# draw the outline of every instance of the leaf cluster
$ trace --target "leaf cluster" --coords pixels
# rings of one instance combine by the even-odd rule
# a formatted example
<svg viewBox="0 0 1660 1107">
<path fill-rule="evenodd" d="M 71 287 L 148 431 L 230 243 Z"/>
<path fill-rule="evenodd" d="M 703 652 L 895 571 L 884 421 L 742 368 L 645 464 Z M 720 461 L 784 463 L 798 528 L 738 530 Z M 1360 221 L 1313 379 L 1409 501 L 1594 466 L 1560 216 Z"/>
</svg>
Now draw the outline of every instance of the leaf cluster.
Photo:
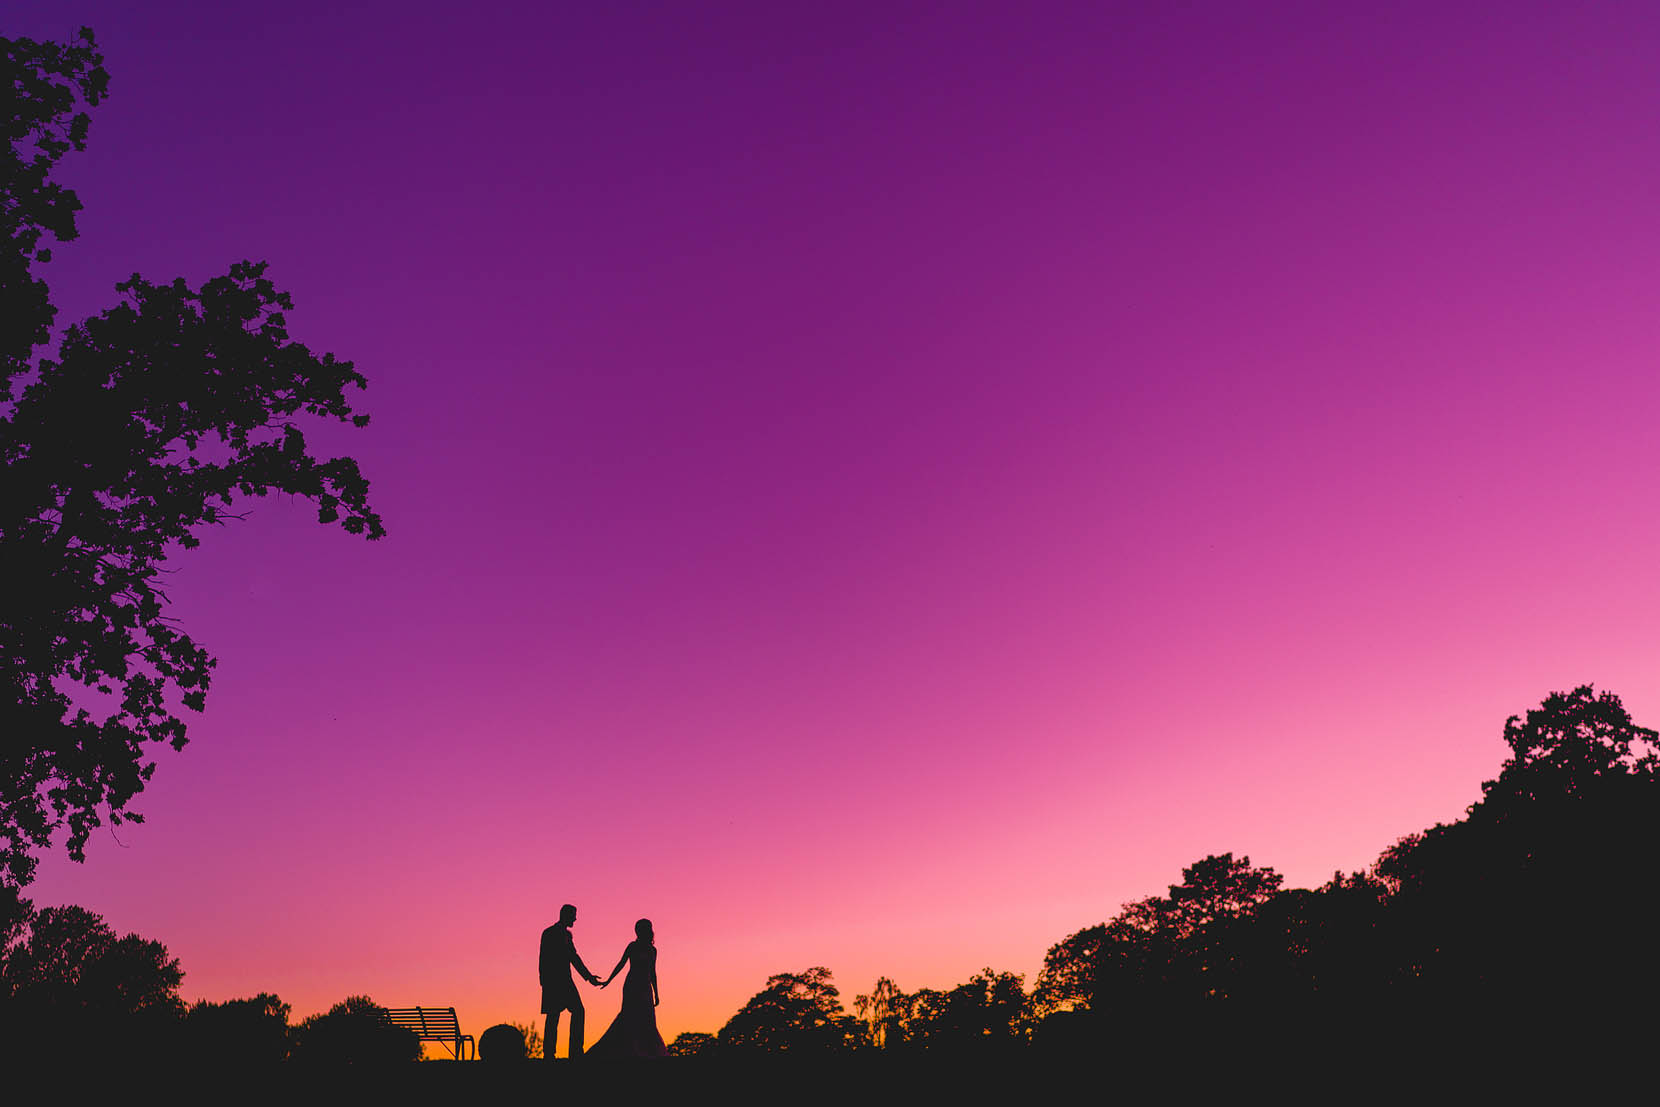
<svg viewBox="0 0 1660 1107">
<path fill-rule="evenodd" d="M 1503 738 L 1510 751 L 1496 780 L 1483 783 L 1484 802 L 1495 813 L 1508 803 L 1532 801 L 1548 797 L 1586 797 L 1596 795 L 1603 788 L 1631 777 L 1654 779 L 1660 772 L 1660 732 L 1635 724 L 1616 693 L 1596 693 L 1592 685 L 1581 685 L 1568 692 L 1552 692 L 1538 708 L 1506 720 Z"/>
<path fill-rule="evenodd" d="M 54 315 L 46 283 L 35 274 L 33 265 L 51 260 L 50 242 L 67 242 L 77 237 L 76 214 L 82 206 L 73 192 L 50 178 L 54 167 L 69 151 L 84 151 L 91 121 L 86 108 L 95 106 L 107 95 L 109 76 L 91 30 L 83 27 L 69 43 L 41 42 L 25 38 L 0 39 L 0 85 L 11 90 L 0 118 L 7 146 L 0 153 L 0 305 L 0 403 L 11 399 L 11 383 L 27 366 L 31 350 L 47 340 Z"/>
</svg>

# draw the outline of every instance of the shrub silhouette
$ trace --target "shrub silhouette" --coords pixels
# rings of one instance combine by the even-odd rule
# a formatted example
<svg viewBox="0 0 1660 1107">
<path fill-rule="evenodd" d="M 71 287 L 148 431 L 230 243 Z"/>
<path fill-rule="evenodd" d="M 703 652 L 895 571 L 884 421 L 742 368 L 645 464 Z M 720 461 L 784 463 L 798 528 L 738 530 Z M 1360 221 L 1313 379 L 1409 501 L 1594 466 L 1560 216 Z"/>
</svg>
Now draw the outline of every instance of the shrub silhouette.
<svg viewBox="0 0 1660 1107">
<path fill-rule="evenodd" d="M 702 1054 L 712 1054 L 718 1047 L 718 1040 L 714 1034 L 703 1032 L 682 1032 L 668 1046 L 669 1056 L 696 1056 Z"/>
<path fill-rule="evenodd" d="M 487 1061 L 518 1061 L 528 1059 L 528 1047 L 524 1033 L 515 1026 L 507 1024 L 497 1024 L 486 1029 L 478 1039 L 478 1051 L 480 1059 Z"/>
<path fill-rule="evenodd" d="M 192 1056 L 206 1062 L 229 1065 L 260 1065 L 287 1059 L 290 1047 L 289 1005 L 270 993 L 262 993 L 254 997 L 215 1003 L 203 1001 L 191 1005 L 185 1020 L 185 1039 Z"/>
<path fill-rule="evenodd" d="M 391 1024 L 386 1019 L 386 1009 L 366 996 L 351 996 L 334 1005 L 326 1014 L 309 1017 L 298 1026 L 293 1057 L 311 1063 L 340 1064 L 344 1063 L 375 1064 L 417 1060 L 420 1055 L 420 1042 L 414 1032 Z"/>
</svg>

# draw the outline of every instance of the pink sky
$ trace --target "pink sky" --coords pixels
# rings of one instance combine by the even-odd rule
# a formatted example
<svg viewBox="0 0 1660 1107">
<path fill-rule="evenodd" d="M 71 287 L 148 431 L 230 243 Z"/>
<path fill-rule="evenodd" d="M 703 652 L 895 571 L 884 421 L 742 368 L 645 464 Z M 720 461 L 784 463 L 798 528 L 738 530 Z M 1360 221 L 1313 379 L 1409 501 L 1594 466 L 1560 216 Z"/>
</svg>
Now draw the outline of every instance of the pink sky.
<svg viewBox="0 0 1660 1107">
<path fill-rule="evenodd" d="M 1660 720 L 1658 455 L 1660 18 L 1651 7 L 1397 5 L 1368 14 L 1312 5 L 864 5 L 468 5 L 145 5 L 24 1 L 8 10 L 5 33 L 57 38 L 92 24 L 112 70 L 112 94 L 63 176 L 86 203 L 81 236 L 48 270 L 67 318 L 100 308 L 127 273 L 198 280 L 258 257 L 296 298 L 295 336 L 357 362 L 373 426 L 318 439 L 361 460 L 390 536 L 373 546 L 315 525 L 304 505 L 268 502 L 176 563 L 173 612 L 221 662 L 207 711 L 141 798 L 147 824 L 95 836 L 84 867 L 48 858 L 31 893 L 38 904 L 79 902 L 179 955 L 190 999 L 277 992 L 303 1016 L 359 991 L 390 1005 L 456 1005 L 469 1032 L 536 1013 L 536 935 L 569 900 L 589 967 L 606 972 L 644 914 L 659 932 L 663 1033 L 715 1029 L 773 973 L 826 964 L 849 999 L 885 973 L 905 988 L 954 986 L 984 965 L 1034 976 L 1049 945 L 1170 883 L 1197 857 L 1231 849 L 1305 886 L 1365 865 L 1400 835 L 1459 816 L 1503 759 L 1502 721 L 1579 682 L 1617 691 L 1641 724 Z M 589 1002 L 592 1039 L 621 1003 L 616 988 Z"/>
</svg>

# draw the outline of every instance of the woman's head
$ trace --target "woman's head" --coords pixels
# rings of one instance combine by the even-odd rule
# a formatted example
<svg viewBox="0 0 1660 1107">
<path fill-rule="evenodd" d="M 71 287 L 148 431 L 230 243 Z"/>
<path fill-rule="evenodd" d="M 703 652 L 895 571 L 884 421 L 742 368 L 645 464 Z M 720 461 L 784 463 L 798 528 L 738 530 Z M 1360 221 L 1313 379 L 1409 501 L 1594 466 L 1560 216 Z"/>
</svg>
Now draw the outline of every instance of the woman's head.
<svg viewBox="0 0 1660 1107">
<path fill-rule="evenodd" d="M 654 938 L 652 924 L 649 919 L 642 918 L 637 921 L 635 925 L 635 931 L 638 939 L 649 943 L 653 942 Z"/>
</svg>

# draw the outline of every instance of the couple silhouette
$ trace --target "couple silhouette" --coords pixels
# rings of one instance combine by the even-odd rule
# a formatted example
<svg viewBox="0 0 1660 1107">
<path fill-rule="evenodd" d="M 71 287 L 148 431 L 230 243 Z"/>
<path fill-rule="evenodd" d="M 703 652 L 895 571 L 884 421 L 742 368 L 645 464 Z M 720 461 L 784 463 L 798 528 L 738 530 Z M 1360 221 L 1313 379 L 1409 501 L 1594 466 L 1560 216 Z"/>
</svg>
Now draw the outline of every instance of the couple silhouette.
<svg viewBox="0 0 1660 1107">
<path fill-rule="evenodd" d="M 570 903 L 561 908 L 559 921 L 543 931 L 540 944 L 539 977 L 542 990 L 542 1010 L 545 1015 L 544 1056 L 550 1060 L 554 1057 L 559 1017 L 565 1010 L 571 1013 L 568 1055 L 573 1060 L 584 1056 L 635 1057 L 663 1057 L 668 1053 L 656 1025 L 655 1008 L 659 1002 L 653 929 L 649 919 L 639 919 L 635 925 L 636 939 L 628 944 L 611 974 L 603 981 L 590 972 L 577 954 L 570 931 L 578 912 Z M 624 982 L 622 1009 L 604 1035 L 590 1048 L 584 1051 L 585 1011 L 571 971 L 577 972 L 594 987 L 605 988 L 627 963 L 630 969 Z"/>
</svg>

